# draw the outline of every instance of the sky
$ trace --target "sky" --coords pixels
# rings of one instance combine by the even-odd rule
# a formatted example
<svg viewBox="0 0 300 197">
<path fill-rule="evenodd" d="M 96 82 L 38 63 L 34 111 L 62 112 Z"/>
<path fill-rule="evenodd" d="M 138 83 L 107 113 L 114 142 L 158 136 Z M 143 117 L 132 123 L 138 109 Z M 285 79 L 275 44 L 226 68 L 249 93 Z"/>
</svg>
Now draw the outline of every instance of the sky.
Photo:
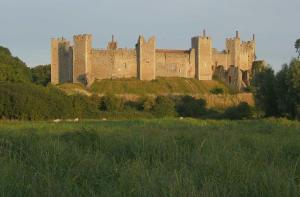
<svg viewBox="0 0 300 197">
<path fill-rule="evenodd" d="M 50 63 L 50 39 L 63 36 L 71 41 L 74 34 L 88 33 L 93 34 L 93 48 L 105 48 L 113 33 L 120 47 L 134 48 L 139 35 L 150 36 L 155 35 L 157 39 L 157 48 L 187 49 L 191 47 L 191 37 L 201 34 L 204 28 L 213 41 L 213 47 L 221 50 L 225 49 L 225 38 L 235 36 L 235 31 L 239 29 L 241 40 L 251 40 L 252 34 L 256 33 L 257 51 L 257 58 L 265 60 L 276 70 L 280 69 L 282 64 L 287 63 L 296 55 L 294 47 L 295 40 L 300 37 L 300 20 L 299 16 L 300 0 L 0 0 L 0 44 L 10 49 L 14 55 L 22 59 L 28 66 L 32 67 L 37 65 Z"/>
</svg>

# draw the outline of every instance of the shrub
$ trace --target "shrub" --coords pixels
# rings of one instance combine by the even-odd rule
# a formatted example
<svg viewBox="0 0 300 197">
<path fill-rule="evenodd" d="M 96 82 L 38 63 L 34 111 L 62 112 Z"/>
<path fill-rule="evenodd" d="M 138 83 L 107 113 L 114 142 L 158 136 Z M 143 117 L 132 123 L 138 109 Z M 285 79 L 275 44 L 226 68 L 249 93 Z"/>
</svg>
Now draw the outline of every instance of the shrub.
<svg viewBox="0 0 300 197">
<path fill-rule="evenodd" d="M 158 96 L 155 101 L 155 105 L 153 106 L 153 110 L 152 110 L 155 116 L 159 117 L 174 116 L 176 115 L 175 106 L 175 104 L 173 100 L 168 97 L 164 96 Z"/>
<path fill-rule="evenodd" d="M 118 111 L 122 111 L 124 107 L 124 103 L 122 99 L 114 95 L 107 95 L 102 98 L 102 105 L 101 109 L 105 111 L 109 111 L 111 112 Z"/>
<path fill-rule="evenodd" d="M 218 95 L 216 94 L 224 94 L 224 89 L 220 87 L 215 87 L 211 89 L 210 92 L 210 93 Z"/>
<path fill-rule="evenodd" d="M 145 97 L 140 99 L 142 100 L 140 101 L 141 105 L 141 109 L 146 112 L 149 112 L 153 110 L 155 103 L 155 98 L 151 97 Z"/>
<path fill-rule="evenodd" d="M 72 115 L 73 117 L 86 118 L 91 118 L 96 117 L 99 113 L 97 98 L 96 101 L 94 96 L 92 100 L 90 97 L 78 94 L 76 95 L 71 96 L 72 100 Z"/>
<path fill-rule="evenodd" d="M 181 100 L 177 107 L 177 111 L 180 116 L 189 117 L 198 117 L 206 113 L 206 101 L 203 99 L 196 99 L 190 96 L 184 96 Z"/>
<path fill-rule="evenodd" d="M 233 120 L 240 119 L 244 119 L 251 118 L 253 114 L 252 111 L 251 107 L 246 102 L 242 102 L 238 105 L 233 107 L 228 108 L 224 113 L 224 118 L 233 119 Z"/>
</svg>

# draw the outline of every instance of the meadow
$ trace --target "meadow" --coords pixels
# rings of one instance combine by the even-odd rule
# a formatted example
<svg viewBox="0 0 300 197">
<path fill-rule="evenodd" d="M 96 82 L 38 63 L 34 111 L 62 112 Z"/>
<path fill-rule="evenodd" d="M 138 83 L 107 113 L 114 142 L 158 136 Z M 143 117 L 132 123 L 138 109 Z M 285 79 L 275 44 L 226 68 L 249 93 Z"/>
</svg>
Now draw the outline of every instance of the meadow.
<svg viewBox="0 0 300 197">
<path fill-rule="evenodd" d="M 0 121 L 0 196 L 6 196 L 232 196 L 300 196 L 300 122 L 282 119 L 246 120 L 238 121 L 182 119 L 163 119 L 102 121 L 63 122 L 59 123 L 47 122 L 38 122 Z"/>
</svg>

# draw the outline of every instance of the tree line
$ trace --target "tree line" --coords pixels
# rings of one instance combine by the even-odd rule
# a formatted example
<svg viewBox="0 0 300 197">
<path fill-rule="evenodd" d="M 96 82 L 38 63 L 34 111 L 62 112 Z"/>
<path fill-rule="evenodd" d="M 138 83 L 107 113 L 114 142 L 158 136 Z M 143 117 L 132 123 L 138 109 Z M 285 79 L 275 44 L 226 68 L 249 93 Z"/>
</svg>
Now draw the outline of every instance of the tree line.
<svg viewBox="0 0 300 197">
<path fill-rule="evenodd" d="M 289 64 L 284 64 L 279 72 L 275 73 L 273 69 L 269 66 L 258 65 L 254 65 L 255 72 L 254 77 L 252 81 L 252 91 L 254 95 L 256 107 L 262 111 L 262 116 L 266 116 L 285 117 L 293 119 L 300 119 L 300 63 L 299 59 L 294 58 Z"/>
</svg>

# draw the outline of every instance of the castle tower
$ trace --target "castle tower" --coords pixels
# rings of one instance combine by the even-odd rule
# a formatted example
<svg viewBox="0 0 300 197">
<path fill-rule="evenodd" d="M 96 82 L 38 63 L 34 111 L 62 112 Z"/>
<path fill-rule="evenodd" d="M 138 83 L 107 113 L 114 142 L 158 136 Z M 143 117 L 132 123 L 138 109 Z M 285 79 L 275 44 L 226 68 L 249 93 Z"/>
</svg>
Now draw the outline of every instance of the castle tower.
<svg viewBox="0 0 300 197">
<path fill-rule="evenodd" d="M 202 36 L 193 37 L 191 43 L 192 41 L 192 49 L 195 49 L 195 75 L 196 79 L 201 80 L 212 80 L 212 64 L 213 66 L 212 59 L 212 42 L 211 38 L 206 36 L 206 31 L 204 30 Z"/>
<path fill-rule="evenodd" d="M 73 37 L 74 41 L 74 45 L 73 66 L 73 82 L 78 82 L 86 84 L 90 84 L 92 83 L 94 79 L 92 73 L 91 59 L 92 41 L 92 35 L 88 34 L 84 34 L 82 35 L 77 35 Z"/>
<path fill-rule="evenodd" d="M 232 38 L 226 39 L 226 48 L 229 53 L 228 64 L 228 66 L 234 66 L 239 67 L 240 63 L 240 50 L 241 42 L 240 38 L 239 33 L 240 32 L 236 31 L 236 35 L 235 38 Z"/>
<path fill-rule="evenodd" d="M 138 42 L 136 46 L 137 54 L 137 68 L 138 78 L 141 80 L 154 80 L 156 77 L 156 73 L 155 75 L 156 69 L 156 39 L 155 37 L 151 37 L 147 42 L 144 38 L 145 37 L 140 36 L 138 40 Z"/>
<path fill-rule="evenodd" d="M 54 84 L 69 82 L 73 81 L 73 52 L 71 45 L 70 47 L 70 42 L 69 42 L 63 38 L 58 38 L 60 39 L 52 39 L 51 42 L 51 83 Z"/>
</svg>

